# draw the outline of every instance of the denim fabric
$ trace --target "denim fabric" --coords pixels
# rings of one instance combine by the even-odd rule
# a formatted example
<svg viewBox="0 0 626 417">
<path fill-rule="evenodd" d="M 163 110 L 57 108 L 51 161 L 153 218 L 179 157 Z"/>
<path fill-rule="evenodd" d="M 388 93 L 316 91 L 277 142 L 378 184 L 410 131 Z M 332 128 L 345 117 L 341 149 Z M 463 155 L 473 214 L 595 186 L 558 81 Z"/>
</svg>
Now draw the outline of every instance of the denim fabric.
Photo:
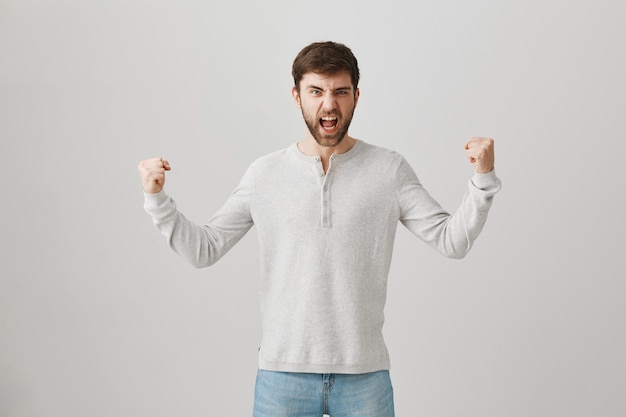
<svg viewBox="0 0 626 417">
<path fill-rule="evenodd" d="M 386 370 L 363 374 L 328 374 L 296 373 L 268 371 L 259 369 L 257 376 L 255 392 L 253 417 L 321 417 L 326 414 L 332 417 L 394 417 L 393 392 L 389 374 Z"/>
</svg>

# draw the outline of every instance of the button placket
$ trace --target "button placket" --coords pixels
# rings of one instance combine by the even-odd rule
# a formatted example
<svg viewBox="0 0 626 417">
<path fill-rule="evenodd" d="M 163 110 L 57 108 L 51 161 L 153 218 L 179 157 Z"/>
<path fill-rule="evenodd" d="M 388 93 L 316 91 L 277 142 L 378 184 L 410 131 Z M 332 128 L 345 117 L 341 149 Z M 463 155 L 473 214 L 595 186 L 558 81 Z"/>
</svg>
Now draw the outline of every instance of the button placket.
<svg viewBox="0 0 626 417">
<path fill-rule="evenodd" d="M 322 203 L 322 215 L 323 227 L 330 227 L 330 191 L 329 193 L 330 188 L 328 184 L 328 177 L 327 180 L 322 188 L 322 197 L 321 195 Z"/>
<path fill-rule="evenodd" d="M 331 227 L 331 210 L 330 191 L 332 179 L 335 169 L 333 166 L 334 155 L 331 155 L 327 172 L 324 172 L 320 156 L 314 158 L 313 170 L 318 179 L 320 187 L 320 227 Z"/>
<path fill-rule="evenodd" d="M 321 211 L 322 215 L 321 217 L 322 227 L 331 227 L 331 216 L 330 187 L 333 175 L 332 162 L 334 158 L 331 155 L 328 169 L 323 181 L 321 189 Z"/>
</svg>

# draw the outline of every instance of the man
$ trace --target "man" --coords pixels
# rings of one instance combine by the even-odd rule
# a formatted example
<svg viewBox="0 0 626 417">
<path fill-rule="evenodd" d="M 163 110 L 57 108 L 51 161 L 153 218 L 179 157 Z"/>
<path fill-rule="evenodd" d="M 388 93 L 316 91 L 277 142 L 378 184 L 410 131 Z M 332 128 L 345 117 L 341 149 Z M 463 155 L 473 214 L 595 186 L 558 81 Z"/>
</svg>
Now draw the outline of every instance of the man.
<svg viewBox="0 0 626 417">
<path fill-rule="evenodd" d="M 293 96 L 309 130 L 302 141 L 261 158 L 252 163 L 238 186 L 223 206 L 205 226 L 199 226 L 186 219 L 163 190 L 168 162 L 160 158 L 142 161 L 139 166 L 145 197 L 145 208 L 175 251 L 197 267 L 209 266 L 222 257 L 253 225 L 257 226 L 261 256 L 261 286 L 262 342 L 259 351 L 259 367 L 255 391 L 254 417 L 320 417 L 323 413 L 335 417 L 394 416 L 392 388 L 389 377 L 389 359 L 382 334 L 383 314 L 391 255 L 398 221 L 436 250 L 449 257 L 460 258 L 466 254 L 483 227 L 494 195 L 501 185 L 495 174 L 493 140 L 473 137 L 464 147 L 475 172 L 459 210 L 451 216 L 426 192 L 406 160 L 395 152 L 371 145 L 348 135 L 348 129 L 359 98 L 359 71 L 356 58 L 344 44 L 321 42 L 306 46 L 293 61 Z"/>
</svg>

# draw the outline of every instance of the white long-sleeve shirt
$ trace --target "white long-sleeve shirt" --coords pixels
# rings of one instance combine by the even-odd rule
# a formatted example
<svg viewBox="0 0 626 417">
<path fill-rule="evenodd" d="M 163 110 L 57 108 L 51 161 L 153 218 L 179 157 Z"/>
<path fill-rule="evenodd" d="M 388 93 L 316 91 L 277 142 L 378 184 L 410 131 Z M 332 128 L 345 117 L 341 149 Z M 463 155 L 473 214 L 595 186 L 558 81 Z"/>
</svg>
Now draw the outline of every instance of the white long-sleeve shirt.
<svg viewBox="0 0 626 417">
<path fill-rule="evenodd" d="M 335 373 L 365 373 L 389 368 L 390 363 L 382 333 L 388 276 L 398 221 L 432 247 L 448 257 L 461 258 L 468 252 L 484 225 L 494 195 L 501 187 L 495 172 L 473 175 L 459 209 L 451 216 L 428 194 L 405 159 L 397 153 L 359 140 L 347 153 L 332 155 L 327 173 L 323 171 L 321 158 L 302 154 L 295 145 L 261 158 L 252 163 L 237 187 L 220 210 L 204 225 L 196 225 L 177 211 L 174 201 L 163 192 L 145 195 L 145 209 L 176 252 L 197 267 L 209 266 L 222 257 L 254 224 L 257 228 L 261 263 L 260 305 L 261 309 L 262 339 L 259 355 L 259 368 L 268 370 L 292 372 Z"/>
</svg>

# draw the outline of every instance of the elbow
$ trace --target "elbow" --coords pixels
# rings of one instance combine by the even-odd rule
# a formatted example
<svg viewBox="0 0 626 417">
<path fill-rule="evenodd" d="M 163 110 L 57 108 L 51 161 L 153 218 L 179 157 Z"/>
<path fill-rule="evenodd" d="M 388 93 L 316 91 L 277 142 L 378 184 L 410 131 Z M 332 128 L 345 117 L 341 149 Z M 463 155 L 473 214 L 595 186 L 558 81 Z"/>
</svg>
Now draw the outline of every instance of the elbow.
<svg viewBox="0 0 626 417">
<path fill-rule="evenodd" d="M 458 260 L 465 258 L 465 257 L 469 251 L 463 251 L 461 252 L 455 252 L 443 254 L 448 258 Z"/>
<path fill-rule="evenodd" d="M 206 254 L 197 254 L 199 255 L 186 259 L 194 268 L 199 269 L 209 267 L 216 263 L 219 258 L 214 256 L 210 256 Z"/>
<path fill-rule="evenodd" d="M 201 262 L 196 260 L 193 260 L 189 262 L 195 269 L 199 269 L 207 267 L 213 265 L 211 264 L 213 263 L 209 264 L 205 262 Z"/>
<path fill-rule="evenodd" d="M 459 260 L 465 258 L 470 251 L 471 247 L 471 243 L 467 243 L 464 245 L 449 245 L 441 247 L 439 251 L 447 258 Z"/>
<path fill-rule="evenodd" d="M 219 258 L 213 254 L 208 251 L 200 249 L 200 250 L 192 252 L 184 251 L 178 249 L 172 246 L 175 252 L 186 262 L 192 266 L 197 269 L 208 267 L 216 263 Z"/>
</svg>

